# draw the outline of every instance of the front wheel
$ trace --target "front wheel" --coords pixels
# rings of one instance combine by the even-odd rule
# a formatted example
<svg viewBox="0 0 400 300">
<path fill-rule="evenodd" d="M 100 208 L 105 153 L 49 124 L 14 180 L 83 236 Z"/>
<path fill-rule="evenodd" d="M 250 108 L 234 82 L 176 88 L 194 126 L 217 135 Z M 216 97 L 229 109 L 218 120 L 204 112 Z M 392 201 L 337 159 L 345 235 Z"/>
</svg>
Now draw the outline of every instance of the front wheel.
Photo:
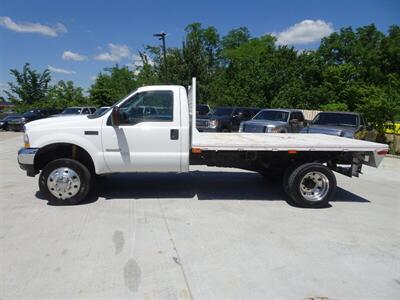
<svg viewBox="0 0 400 300">
<path fill-rule="evenodd" d="M 42 193 L 49 202 L 60 205 L 70 205 L 77 204 L 84 200 L 90 190 L 91 184 L 91 175 L 87 167 L 78 161 L 72 159 L 68 159 L 58 159 L 51 162 L 46 165 L 40 175 L 39 180 L 39 188 Z"/>
<path fill-rule="evenodd" d="M 295 168 L 291 173 L 287 180 L 286 191 L 292 200 L 301 207 L 314 208 L 326 207 L 331 199 L 332 199 L 336 191 L 336 178 L 332 171 L 327 167 L 319 163 L 306 163 Z"/>
</svg>

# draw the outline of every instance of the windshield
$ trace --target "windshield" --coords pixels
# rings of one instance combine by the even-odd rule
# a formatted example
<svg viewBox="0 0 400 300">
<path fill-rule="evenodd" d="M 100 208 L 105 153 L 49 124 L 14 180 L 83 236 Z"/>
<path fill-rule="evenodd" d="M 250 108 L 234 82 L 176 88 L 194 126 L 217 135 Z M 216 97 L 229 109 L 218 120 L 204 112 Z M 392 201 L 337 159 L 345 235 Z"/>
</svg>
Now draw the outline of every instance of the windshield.
<svg viewBox="0 0 400 300">
<path fill-rule="evenodd" d="M 208 106 L 206 105 L 197 105 L 196 108 L 196 113 L 200 115 L 207 115 L 205 114 L 209 113 L 210 110 Z"/>
<path fill-rule="evenodd" d="M 123 98 L 119 100 L 110 107 L 101 112 L 102 113 L 96 114 L 95 113 L 93 114 L 87 115 L 88 118 L 92 119 L 100 117 L 104 115 L 111 110 L 116 106 L 118 105 L 127 98 L 126 96 L 124 97 Z"/>
<path fill-rule="evenodd" d="M 315 118 L 312 123 L 312 124 L 319 125 L 324 125 L 343 126 L 356 127 L 357 125 L 357 115 L 352 114 L 334 113 L 319 113 Z"/>
<path fill-rule="evenodd" d="M 6 121 L 16 119 L 22 117 L 20 116 L 7 116 L 3 118 L 2 121 Z"/>
<path fill-rule="evenodd" d="M 265 110 L 260 112 L 252 119 L 257 120 L 277 121 L 287 122 L 288 116 L 289 116 L 289 112 L 283 111 Z"/>
<path fill-rule="evenodd" d="M 81 112 L 81 108 L 68 108 L 64 110 L 63 110 L 61 114 L 65 115 L 72 114 L 80 114 Z"/>
<path fill-rule="evenodd" d="M 32 110 L 30 111 L 25 112 L 22 116 L 25 117 L 34 116 L 32 115 L 37 115 L 39 112 L 40 111 Z"/>
<path fill-rule="evenodd" d="M 212 115 L 217 116 L 223 116 L 232 115 L 233 111 L 233 108 L 226 108 L 222 107 L 218 107 L 216 108 L 212 111 Z"/>
</svg>

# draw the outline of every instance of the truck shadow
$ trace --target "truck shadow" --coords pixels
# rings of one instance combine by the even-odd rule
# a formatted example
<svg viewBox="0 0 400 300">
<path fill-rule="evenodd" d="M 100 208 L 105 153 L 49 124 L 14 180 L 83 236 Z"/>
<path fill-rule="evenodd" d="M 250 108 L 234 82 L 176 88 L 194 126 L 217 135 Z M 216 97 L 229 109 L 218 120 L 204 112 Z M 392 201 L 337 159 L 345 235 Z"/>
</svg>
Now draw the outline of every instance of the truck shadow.
<svg viewBox="0 0 400 300">
<path fill-rule="evenodd" d="M 188 199 L 196 197 L 199 201 L 232 200 L 255 201 L 285 201 L 291 205 L 288 196 L 284 193 L 280 181 L 274 182 L 268 181 L 257 173 L 249 172 L 240 172 L 230 171 L 226 172 L 216 171 L 195 171 L 188 174 L 159 174 L 155 173 L 141 174 L 115 174 L 101 177 L 97 180 L 92 193 L 85 202 L 80 204 L 88 204 L 97 201 L 98 198 L 105 198 L 106 200 L 133 199 Z M 335 199 L 342 202 L 355 202 L 366 203 L 371 201 L 350 192 L 339 187 Z M 40 192 L 36 194 L 37 198 L 41 198 Z"/>
</svg>

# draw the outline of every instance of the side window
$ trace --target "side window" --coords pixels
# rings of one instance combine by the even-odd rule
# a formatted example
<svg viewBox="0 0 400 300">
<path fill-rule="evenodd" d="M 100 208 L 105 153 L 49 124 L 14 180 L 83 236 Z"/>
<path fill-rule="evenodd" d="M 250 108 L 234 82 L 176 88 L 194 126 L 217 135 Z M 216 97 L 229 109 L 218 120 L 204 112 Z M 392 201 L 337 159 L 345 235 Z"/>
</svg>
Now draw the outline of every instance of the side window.
<svg viewBox="0 0 400 300">
<path fill-rule="evenodd" d="M 295 112 L 291 112 L 290 116 L 290 120 L 298 119 L 297 118 L 297 114 Z"/>
<path fill-rule="evenodd" d="M 121 124 L 131 125 L 143 122 L 173 122 L 173 95 L 172 91 L 150 91 L 146 92 L 138 93 L 134 95 L 120 106 Z"/>
<path fill-rule="evenodd" d="M 298 113 L 298 118 L 299 122 L 304 122 L 304 116 L 302 112 L 298 112 L 297 115 Z"/>
<path fill-rule="evenodd" d="M 88 108 L 84 108 L 82 112 L 82 114 L 90 114 L 90 112 Z"/>
</svg>

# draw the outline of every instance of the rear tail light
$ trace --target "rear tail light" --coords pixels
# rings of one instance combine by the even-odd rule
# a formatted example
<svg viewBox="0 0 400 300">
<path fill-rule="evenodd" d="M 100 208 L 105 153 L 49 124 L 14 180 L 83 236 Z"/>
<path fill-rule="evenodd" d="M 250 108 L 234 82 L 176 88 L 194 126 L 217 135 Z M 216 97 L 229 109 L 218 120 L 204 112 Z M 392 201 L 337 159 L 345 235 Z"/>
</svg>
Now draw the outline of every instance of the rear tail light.
<svg viewBox="0 0 400 300">
<path fill-rule="evenodd" d="M 378 155 L 382 155 L 383 156 L 387 154 L 388 154 L 388 150 L 386 148 L 385 150 L 381 150 L 377 152 Z"/>
</svg>

